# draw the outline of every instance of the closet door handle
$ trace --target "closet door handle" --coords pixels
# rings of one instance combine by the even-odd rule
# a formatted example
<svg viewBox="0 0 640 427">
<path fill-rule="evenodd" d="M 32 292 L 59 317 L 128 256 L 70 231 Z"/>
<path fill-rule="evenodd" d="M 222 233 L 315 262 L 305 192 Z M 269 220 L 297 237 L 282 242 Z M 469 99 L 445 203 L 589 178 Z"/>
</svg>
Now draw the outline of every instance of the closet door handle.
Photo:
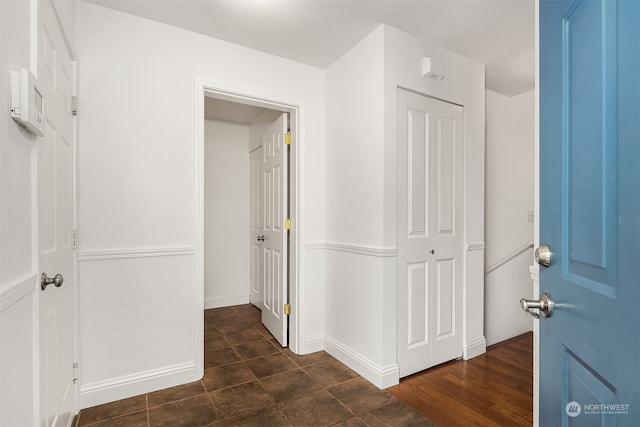
<svg viewBox="0 0 640 427">
<path fill-rule="evenodd" d="M 257 240 L 260 241 L 264 241 L 265 239 L 264 235 L 261 235 L 257 237 Z"/>
</svg>

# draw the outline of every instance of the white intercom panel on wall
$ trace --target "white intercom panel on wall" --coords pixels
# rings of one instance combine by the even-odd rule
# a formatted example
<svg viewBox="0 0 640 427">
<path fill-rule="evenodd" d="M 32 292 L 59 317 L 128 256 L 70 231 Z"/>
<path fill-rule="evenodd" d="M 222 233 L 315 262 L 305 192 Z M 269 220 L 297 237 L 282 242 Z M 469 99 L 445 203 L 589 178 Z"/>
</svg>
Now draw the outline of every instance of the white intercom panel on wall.
<svg viewBox="0 0 640 427">
<path fill-rule="evenodd" d="M 41 91 L 37 88 L 35 76 L 27 69 L 11 70 L 11 117 L 29 131 L 39 136 L 44 136 L 44 100 Z"/>
</svg>

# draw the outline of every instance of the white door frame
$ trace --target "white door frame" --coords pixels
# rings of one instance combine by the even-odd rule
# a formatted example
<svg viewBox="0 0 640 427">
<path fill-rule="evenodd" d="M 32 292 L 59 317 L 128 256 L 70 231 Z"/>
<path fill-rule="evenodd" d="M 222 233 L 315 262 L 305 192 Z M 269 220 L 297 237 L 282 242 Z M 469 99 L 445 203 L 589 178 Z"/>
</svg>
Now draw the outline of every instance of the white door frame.
<svg viewBox="0 0 640 427">
<path fill-rule="evenodd" d="M 299 275 L 301 227 L 299 183 L 301 162 L 300 161 L 301 128 L 299 119 L 302 115 L 300 106 L 290 102 L 266 98 L 262 95 L 253 94 L 223 87 L 218 83 L 205 78 L 196 77 L 195 110 L 195 168 L 196 174 L 195 236 L 196 263 L 195 268 L 196 291 L 195 312 L 195 332 L 196 366 L 204 366 L 204 327 L 202 313 L 204 309 L 204 151 L 205 138 L 204 133 L 204 96 L 227 101 L 281 111 L 290 113 L 289 124 L 291 129 L 292 141 L 290 152 L 290 215 L 292 222 L 289 249 L 290 253 L 289 272 L 289 299 L 292 309 L 289 318 L 289 348 L 296 354 L 301 352 L 300 325 L 300 300 Z"/>
</svg>

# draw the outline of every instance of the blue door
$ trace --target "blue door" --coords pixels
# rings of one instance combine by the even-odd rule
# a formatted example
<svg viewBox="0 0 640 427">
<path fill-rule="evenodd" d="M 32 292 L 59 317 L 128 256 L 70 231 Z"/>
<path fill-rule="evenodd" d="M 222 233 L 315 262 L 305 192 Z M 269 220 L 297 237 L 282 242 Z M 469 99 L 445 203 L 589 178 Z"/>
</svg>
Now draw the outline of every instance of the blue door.
<svg viewBox="0 0 640 427">
<path fill-rule="evenodd" d="M 640 426 L 640 414 L 640 223 L 640 0 L 540 0 L 540 243 L 551 247 L 550 266 L 540 268 L 540 293 L 547 292 L 554 303 L 552 316 L 540 320 L 540 426 L 596 425 Z"/>
</svg>

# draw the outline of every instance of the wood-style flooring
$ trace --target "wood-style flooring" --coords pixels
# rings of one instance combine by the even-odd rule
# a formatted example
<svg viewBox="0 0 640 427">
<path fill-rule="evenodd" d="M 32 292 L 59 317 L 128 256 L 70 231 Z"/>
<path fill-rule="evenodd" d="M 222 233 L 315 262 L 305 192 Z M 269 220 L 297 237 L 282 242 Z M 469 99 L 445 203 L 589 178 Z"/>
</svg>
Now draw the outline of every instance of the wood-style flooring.
<svg viewBox="0 0 640 427">
<path fill-rule="evenodd" d="M 460 360 L 449 362 L 403 379 L 399 384 L 386 390 L 421 413 L 439 426 L 531 426 L 533 422 L 533 340 L 532 333 L 527 333 L 489 347 L 486 353 L 467 361 Z"/>
</svg>

